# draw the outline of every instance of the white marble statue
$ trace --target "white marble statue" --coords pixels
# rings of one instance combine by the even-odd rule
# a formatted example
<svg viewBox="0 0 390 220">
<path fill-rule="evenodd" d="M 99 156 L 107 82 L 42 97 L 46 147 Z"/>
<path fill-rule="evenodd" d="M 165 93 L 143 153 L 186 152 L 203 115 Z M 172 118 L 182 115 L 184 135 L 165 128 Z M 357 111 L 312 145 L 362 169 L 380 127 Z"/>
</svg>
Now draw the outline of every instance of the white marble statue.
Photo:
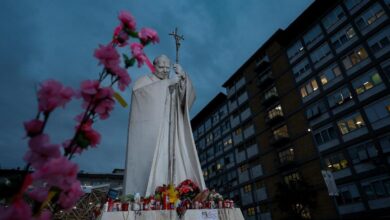
<svg viewBox="0 0 390 220">
<path fill-rule="evenodd" d="M 195 99 L 195 94 L 190 79 L 179 64 L 174 64 L 174 68 L 176 76 L 169 78 L 170 66 L 170 61 L 167 56 L 161 55 L 155 59 L 153 63 L 156 70 L 154 74 L 150 74 L 142 77 L 135 82 L 132 93 L 128 140 L 126 156 L 126 167 L 124 185 L 124 193 L 126 194 L 138 192 L 147 196 L 154 193 L 155 188 L 160 185 L 172 183 L 177 184 L 186 179 L 190 179 L 199 185 L 202 190 L 206 188 L 194 142 L 189 117 L 189 110 Z"/>
</svg>

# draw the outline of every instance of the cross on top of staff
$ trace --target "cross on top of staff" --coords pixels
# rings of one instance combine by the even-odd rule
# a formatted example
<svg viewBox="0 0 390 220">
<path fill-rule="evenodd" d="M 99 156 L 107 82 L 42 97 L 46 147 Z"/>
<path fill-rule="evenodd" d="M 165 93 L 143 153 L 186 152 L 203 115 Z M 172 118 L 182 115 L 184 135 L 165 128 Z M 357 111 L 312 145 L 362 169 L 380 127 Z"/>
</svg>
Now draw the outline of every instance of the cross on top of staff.
<svg viewBox="0 0 390 220">
<path fill-rule="evenodd" d="M 184 40 L 184 39 L 183 35 L 178 35 L 178 29 L 177 27 L 174 29 L 176 30 L 169 34 L 169 35 L 173 36 L 175 40 L 176 48 L 176 63 L 180 62 L 179 61 L 179 48 L 181 44 L 180 45 L 180 40 Z"/>
</svg>

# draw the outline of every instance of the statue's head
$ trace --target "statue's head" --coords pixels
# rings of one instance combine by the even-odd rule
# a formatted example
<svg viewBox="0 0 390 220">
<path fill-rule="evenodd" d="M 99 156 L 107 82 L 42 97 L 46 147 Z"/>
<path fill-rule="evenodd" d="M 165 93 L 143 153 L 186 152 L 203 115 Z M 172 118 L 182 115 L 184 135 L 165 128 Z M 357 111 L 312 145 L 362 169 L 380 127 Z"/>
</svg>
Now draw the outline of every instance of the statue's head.
<svg viewBox="0 0 390 220">
<path fill-rule="evenodd" d="M 165 55 L 160 55 L 154 59 L 153 64 L 155 68 L 155 73 L 154 73 L 158 78 L 162 80 L 164 79 L 168 79 L 170 70 L 170 62 L 169 58 Z"/>
</svg>

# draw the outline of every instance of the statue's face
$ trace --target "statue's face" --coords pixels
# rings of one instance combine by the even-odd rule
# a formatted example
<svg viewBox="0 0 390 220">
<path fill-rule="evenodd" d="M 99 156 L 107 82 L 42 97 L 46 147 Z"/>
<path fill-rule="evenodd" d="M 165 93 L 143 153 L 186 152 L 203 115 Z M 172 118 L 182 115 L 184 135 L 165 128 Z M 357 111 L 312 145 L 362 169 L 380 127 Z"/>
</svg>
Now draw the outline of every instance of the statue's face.
<svg viewBox="0 0 390 220">
<path fill-rule="evenodd" d="M 159 79 L 164 80 L 162 79 L 167 79 L 169 77 L 170 67 L 170 61 L 168 59 L 160 58 L 160 60 L 159 58 L 154 66 L 155 68 L 155 74 Z"/>
</svg>

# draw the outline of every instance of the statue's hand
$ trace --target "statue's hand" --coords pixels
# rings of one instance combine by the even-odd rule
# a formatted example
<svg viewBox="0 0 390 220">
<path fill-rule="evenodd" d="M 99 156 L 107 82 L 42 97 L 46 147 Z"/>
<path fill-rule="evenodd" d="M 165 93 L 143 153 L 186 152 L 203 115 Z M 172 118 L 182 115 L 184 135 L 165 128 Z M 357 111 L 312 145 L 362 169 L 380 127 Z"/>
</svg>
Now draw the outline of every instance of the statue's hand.
<svg viewBox="0 0 390 220">
<path fill-rule="evenodd" d="M 185 77 L 185 73 L 183 69 L 180 64 L 174 64 L 173 67 L 175 71 L 175 72 L 180 78 L 184 79 Z"/>
</svg>

